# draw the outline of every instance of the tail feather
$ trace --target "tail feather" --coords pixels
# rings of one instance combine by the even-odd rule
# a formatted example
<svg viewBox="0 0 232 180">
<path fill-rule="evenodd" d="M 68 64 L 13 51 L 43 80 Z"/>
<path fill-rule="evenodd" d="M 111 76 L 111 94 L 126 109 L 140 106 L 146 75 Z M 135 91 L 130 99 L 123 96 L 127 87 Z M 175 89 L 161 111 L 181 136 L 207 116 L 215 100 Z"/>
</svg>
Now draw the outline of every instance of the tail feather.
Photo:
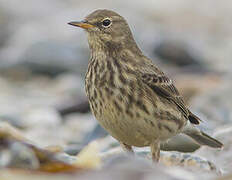
<svg viewBox="0 0 232 180">
<path fill-rule="evenodd" d="M 189 110 L 189 116 L 188 117 L 189 121 L 193 124 L 198 124 L 196 125 L 200 124 L 201 120 L 200 118 L 195 115 L 191 112 Z"/>
<path fill-rule="evenodd" d="M 199 130 L 200 131 L 194 131 L 186 132 L 186 134 L 195 140 L 198 144 L 202 145 L 206 145 L 213 148 L 222 148 L 223 146 L 223 144 L 217 140 L 211 137 L 205 133 Z"/>
</svg>

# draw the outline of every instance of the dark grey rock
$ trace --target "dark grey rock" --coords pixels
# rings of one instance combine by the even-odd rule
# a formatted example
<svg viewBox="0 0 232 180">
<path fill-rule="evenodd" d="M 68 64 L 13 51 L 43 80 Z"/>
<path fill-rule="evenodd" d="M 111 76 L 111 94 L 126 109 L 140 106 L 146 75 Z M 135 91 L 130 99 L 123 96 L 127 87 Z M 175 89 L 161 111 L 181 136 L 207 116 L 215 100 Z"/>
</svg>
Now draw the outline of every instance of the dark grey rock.
<svg viewBox="0 0 232 180">
<path fill-rule="evenodd" d="M 71 103 L 69 102 L 70 103 L 65 103 L 60 106 L 62 107 L 57 107 L 58 110 L 61 115 L 62 116 L 69 115 L 67 114 L 74 113 L 86 113 L 90 111 L 89 103 L 87 99 L 87 98 L 82 99 L 84 100 L 78 99 L 80 100 Z"/>
<path fill-rule="evenodd" d="M 154 51 L 155 55 L 162 59 L 162 62 L 169 64 L 178 66 L 182 67 L 187 66 L 197 66 L 200 68 L 204 67 L 203 66 L 203 64 L 202 60 L 198 59 L 200 58 L 195 56 L 193 52 L 189 51 L 194 48 L 192 47 L 188 47 L 188 45 L 186 43 L 177 41 L 169 40 L 164 40 L 160 42 L 160 44 L 155 47 Z"/>
</svg>

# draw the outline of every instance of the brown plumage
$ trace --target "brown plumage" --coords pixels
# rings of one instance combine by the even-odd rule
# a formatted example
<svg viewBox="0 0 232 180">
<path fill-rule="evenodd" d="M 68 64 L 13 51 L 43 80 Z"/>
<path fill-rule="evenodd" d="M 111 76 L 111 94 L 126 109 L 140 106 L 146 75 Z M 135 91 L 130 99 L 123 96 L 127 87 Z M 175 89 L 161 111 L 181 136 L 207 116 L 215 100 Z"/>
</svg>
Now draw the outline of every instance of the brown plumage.
<svg viewBox="0 0 232 180">
<path fill-rule="evenodd" d="M 68 24 L 80 27 L 86 30 L 88 37 L 89 46 L 91 50 L 91 56 L 86 75 L 85 86 L 91 109 L 96 118 L 103 127 L 115 138 L 120 142 L 124 149 L 129 151 L 133 151 L 131 146 L 143 147 L 144 146 L 150 146 L 153 160 L 158 162 L 160 150 L 160 141 L 164 141 L 174 136 L 179 133 L 184 133 L 190 136 L 200 144 L 218 148 L 222 148 L 222 143 L 212 138 L 199 130 L 194 125 L 200 124 L 200 119 L 189 111 L 178 91 L 169 78 L 144 55 L 138 47 L 134 39 L 127 23 L 123 17 L 112 11 L 108 10 L 97 10 L 86 17 L 84 21 L 78 22 L 72 22 Z"/>
</svg>

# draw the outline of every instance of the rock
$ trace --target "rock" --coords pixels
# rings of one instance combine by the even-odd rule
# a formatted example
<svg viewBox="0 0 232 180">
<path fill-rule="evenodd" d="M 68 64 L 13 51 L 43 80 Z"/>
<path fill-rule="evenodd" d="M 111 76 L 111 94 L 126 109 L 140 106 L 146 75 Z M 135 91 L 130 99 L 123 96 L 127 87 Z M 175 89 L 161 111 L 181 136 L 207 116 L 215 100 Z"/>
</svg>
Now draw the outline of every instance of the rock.
<svg viewBox="0 0 232 180">
<path fill-rule="evenodd" d="M 0 122 L 6 122 L 17 128 L 21 129 L 25 129 L 26 127 L 26 125 L 17 118 L 16 117 L 11 115 L 12 116 L 8 115 L 2 115 L 4 116 L 0 116 Z"/>
<path fill-rule="evenodd" d="M 186 175 L 185 179 L 190 179 L 194 177 L 192 173 L 176 168 L 166 168 L 159 164 L 150 165 L 152 164 L 144 159 L 138 158 L 134 158 L 129 156 L 123 155 L 114 155 L 111 159 L 105 166 L 104 168 L 96 173 L 85 174 L 80 178 L 83 179 L 91 179 L 94 177 L 97 179 L 110 179 L 115 180 L 119 178 L 120 179 L 149 179 L 147 180 L 154 179 L 160 179 L 169 180 L 174 179 L 172 180 L 182 179 L 184 178 L 180 176 L 184 174 Z"/>
<path fill-rule="evenodd" d="M 21 117 L 22 117 L 21 121 L 23 121 L 23 123 L 27 125 L 27 128 L 32 128 L 36 127 L 36 128 L 40 127 L 40 126 L 49 128 L 50 127 L 58 126 L 61 122 L 61 118 L 57 112 L 53 108 L 33 107 L 35 108 L 27 109 L 23 112 L 22 111 Z"/>
<path fill-rule="evenodd" d="M 59 153 L 55 153 L 41 148 L 32 144 L 22 136 L 19 131 L 8 124 L 4 123 L 0 123 L 0 161 L 1 159 L 0 166 L 2 168 L 16 168 L 28 170 L 36 170 L 46 172 L 64 172 L 79 171 L 80 167 L 69 164 L 65 161 L 62 161 L 59 155 Z"/>
<path fill-rule="evenodd" d="M 25 125 L 26 123 L 26 129 L 24 132 L 25 137 L 32 140 L 42 147 L 48 146 L 51 145 L 58 145 L 62 144 L 63 145 L 64 144 L 60 142 L 61 140 L 61 134 L 63 134 L 62 130 L 61 133 L 56 133 L 60 129 L 61 121 L 62 123 L 61 118 L 58 113 L 58 112 L 51 108 L 46 107 L 46 108 L 36 106 L 38 107 L 32 107 L 28 109 L 26 109 L 20 114 L 21 120 Z"/>
<path fill-rule="evenodd" d="M 160 42 L 160 44 L 155 47 L 154 51 L 155 55 L 156 55 L 160 58 L 163 63 L 166 63 L 172 65 L 183 67 L 190 66 L 194 67 L 199 71 L 200 69 L 204 69 L 204 65 L 205 66 L 202 61 L 203 60 L 199 60 L 199 56 L 198 58 L 194 53 L 193 55 L 192 47 L 188 47 L 188 45 L 182 42 L 180 42 L 172 40 L 164 40 Z"/>
<path fill-rule="evenodd" d="M 9 147 L 7 147 L 4 151 L 2 148 L 0 155 L 0 167 L 3 168 L 8 167 L 13 168 L 32 169 L 38 169 L 40 164 L 35 154 L 30 148 L 23 144 L 19 142 L 13 142 L 15 143 L 10 143 Z M 0 147 L 3 148 L 5 147 Z"/>
<path fill-rule="evenodd" d="M 161 157 L 160 162 L 157 167 L 155 166 L 153 167 L 164 169 L 158 172 L 165 172 L 172 176 L 174 178 L 177 174 L 177 179 L 183 177 L 185 173 L 189 174 L 193 179 L 195 179 L 194 174 L 196 175 L 194 172 L 199 172 L 197 173 L 198 179 L 201 175 L 202 178 L 207 178 L 211 177 L 211 178 L 219 176 L 221 173 L 221 169 L 211 162 L 206 159 L 199 156 L 194 155 L 190 154 L 174 152 L 165 152 L 161 151 Z M 102 154 L 102 158 L 107 166 L 113 166 L 113 167 L 118 165 L 123 169 L 127 169 L 127 167 L 133 167 L 133 165 L 128 165 L 127 163 L 130 163 L 130 155 L 129 157 L 124 154 L 126 153 L 122 153 L 122 149 L 116 148 L 103 153 Z M 147 150 L 143 148 L 144 149 L 138 149 L 136 152 L 136 156 L 134 164 L 136 166 L 142 165 L 141 167 L 135 168 L 140 170 L 144 168 L 143 163 L 145 163 L 150 166 L 151 162 L 150 158 L 147 160 L 142 157 L 147 157 L 149 154 L 149 150 Z M 146 169 L 149 175 L 149 167 L 148 167 L 144 169 Z M 153 179 L 155 174 L 152 174 Z M 139 160 L 137 163 L 135 161 Z M 124 168 L 124 164 L 127 164 L 125 166 Z M 181 172 L 178 170 L 182 170 Z M 190 174 L 193 173 L 192 175 Z"/>
<path fill-rule="evenodd" d="M 216 166 L 215 164 L 204 158 L 200 156 L 196 156 L 191 154 L 186 153 L 172 152 L 162 152 L 161 155 L 161 162 L 168 166 L 180 166 L 190 168 L 194 168 L 203 170 L 208 171 L 213 171 L 218 174 L 221 174 L 221 171 L 220 166 Z"/>
<path fill-rule="evenodd" d="M 74 103 L 70 104 L 72 103 L 64 103 L 64 106 L 62 103 L 61 107 L 59 107 L 57 108 L 59 112 L 62 115 L 60 116 L 64 116 L 71 113 L 86 113 L 90 111 L 89 103 L 87 99 L 85 99 L 81 101 L 79 100 L 78 102 Z"/>
<path fill-rule="evenodd" d="M 200 95 L 192 100 L 192 107 L 193 111 L 198 112 L 204 115 L 208 122 L 211 124 L 212 128 L 218 128 L 219 126 L 230 125 L 232 122 L 232 115 L 231 111 L 232 107 L 232 103 L 231 99 L 232 99 L 231 93 L 232 89 L 232 84 L 231 84 L 229 79 L 225 78 L 220 85 L 212 91 L 204 94 Z"/>
<path fill-rule="evenodd" d="M 78 154 L 84 147 L 84 144 L 82 143 L 77 144 L 79 143 L 74 143 L 76 144 L 67 145 L 64 150 L 64 152 L 68 154 L 69 155 L 73 156 Z"/>
<path fill-rule="evenodd" d="M 17 171 L 13 173 L 7 170 L 0 171 L 0 178 L 7 180 L 14 180 L 15 178 L 19 180 L 29 180 L 31 179 L 38 180 L 42 179 L 47 180 L 70 180 L 74 179 L 91 180 L 106 180 L 110 179 L 114 180 L 121 179 L 136 179 L 134 180 L 145 179 L 149 180 L 154 179 L 173 180 L 183 180 L 183 179 L 187 180 L 198 179 L 194 175 L 194 173 L 188 172 L 182 169 L 178 168 L 164 168 L 163 166 L 157 165 L 152 166 L 146 162 L 136 159 L 124 157 L 124 161 L 120 162 L 97 171 L 88 171 L 79 173 L 65 174 L 60 173 L 58 174 L 33 173 L 21 173 Z"/>
<path fill-rule="evenodd" d="M 77 161 L 77 157 L 75 156 L 71 156 L 63 152 L 58 152 L 60 153 L 56 153 L 56 159 L 62 162 L 64 162 L 68 164 L 72 164 L 76 162 Z M 77 164 L 76 166 L 78 166 Z"/>
<path fill-rule="evenodd" d="M 16 0 L 13 5 L 7 2 L 1 3 L 1 12 L 6 11 L 11 16 L 10 29 L 11 30 L 7 45 L 1 53 L 1 59 L 4 59 L 5 63 L 9 65 L 13 64 L 17 61 L 24 61 L 29 57 L 33 57 L 27 61 L 35 71 L 54 75 L 70 69 L 82 72 L 85 68 L 87 63 L 86 55 L 88 55 L 86 37 L 82 31 L 70 27 L 66 24 L 75 17 L 79 20 L 98 6 L 103 6 L 110 9 L 119 6 L 122 2 L 121 0 L 113 3 L 105 3 L 105 1 L 94 3 L 90 1 L 85 1 L 80 6 L 79 2 L 62 2 L 59 0 L 54 0 L 48 3 L 44 1 L 39 3 L 32 4 L 29 0 L 24 0 L 27 5 L 22 8 Z M 230 3 L 224 0 L 220 4 L 206 0 L 202 6 L 196 5 L 194 0 L 186 2 L 178 0 L 174 0 L 170 6 L 167 2 L 159 0 L 151 3 L 148 1 L 144 2 L 134 1 L 134 7 L 130 6 L 130 2 L 126 2 L 125 6 L 120 8 L 119 12 L 128 20 L 136 39 L 146 53 L 150 55 L 158 44 L 165 39 L 172 40 L 179 42 L 188 42 L 188 44 L 199 52 L 195 53 L 216 69 L 229 72 L 231 68 L 231 46 L 229 37 L 231 37 L 231 27 L 229 20 L 232 15 L 229 9 Z M 200 59 L 199 57 L 195 58 L 189 58 L 194 53 L 192 48 L 188 48 L 190 56 L 186 55 L 188 59 Z M 72 61 L 76 50 L 76 62 Z M 44 61 L 52 63 L 57 70 Z M 49 53 L 50 50 L 56 50 L 56 53 Z M 39 11 L 39 7 L 43 8 L 43 12 Z M 76 64 L 73 68 L 69 65 Z M 41 63 L 34 61 L 39 59 Z M 40 68 L 44 66 L 46 70 Z M 47 3 L 45 7 L 43 3 Z M 55 12 L 63 12 L 58 14 Z M 210 6 L 210 9 L 205 9 Z M 191 13 L 186 14 L 187 11 Z M 32 50 L 33 54 L 29 52 Z M 64 59 L 70 61 L 63 61 Z"/>
<path fill-rule="evenodd" d="M 65 152 L 71 155 L 75 155 L 79 153 L 83 148 L 85 146 L 91 142 L 92 141 L 106 137 L 108 134 L 108 132 L 103 129 L 99 124 L 96 124 L 96 125 L 92 131 L 88 133 L 87 134 L 81 142 L 82 143 L 77 144 L 77 143 L 70 145 L 69 145 L 65 148 Z"/>
<path fill-rule="evenodd" d="M 67 101 L 71 102 L 75 100 L 81 98 L 85 97 L 84 90 L 83 80 L 81 80 L 78 76 L 71 74 L 65 74 L 58 76 L 55 79 L 44 76 L 36 76 L 30 75 L 25 79 L 18 79 L 10 78 L 5 76 L 0 79 L 0 84 L 2 88 L 0 96 L 0 103 L 5 105 L 0 109 L 0 114 L 5 115 L 9 114 L 12 116 L 16 114 L 17 115 L 26 111 L 30 110 L 34 108 L 45 108 L 49 105 L 49 109 L 58 106 L 62 103 L 66 103 Z M 17 101 L 14 100 L 17 99 Z"/>
<path fill-rule="evenodd" d="M 12 126 L 8 123 L 4 122 L 0 122 L 0 137 L 4 139 L 5 138 L 10 138 L 20 141 L 24 141 L 27 139 L 23 136 L 22 132 Z"/>
<path fill-rule="evenodd" d="M 100 156 L 99 150 L 100 150 L 98 143 L 93 141 L 87 146 L 79 153 L 78 152 L 77 160 L 71 165 L 77 165 L 75 166 L 81 167 L 85 169 L 98 169 L 102 166 L 102 162 Z"/>
<path fill-rule="evenodd" d="M 177 73 L 176 74 L 176 71 L 174 75 L 174 82 L 180 93 L 183 96 L 186 103 L 191 104 L 192 100 L 194 97 L 209 93 L 214 89 L 217 88 L 223 84 L 223 76 L 215 72 L 201 73 L 198 72 L 188 73 L 182 71 Z"/>
<path fill-rule="evenodd" d="M 97 124 L 93 130 L 93 131 L 90 132 L 86 137 L 83 142 L 87 144 L 90 142 L 95 140 L 98 139 L 106 137 L 108 134 L 108 132 L 104 129 L 98 124 Z"/>
<path fill-rule="evenodd" d="M 208 159 L 213 162 L 217 163 L 217 165 L 221 167 L 224 172 L 231 172 L 232 170 L 232 160 L 231 156 L 232 150 L 232 142 L 231 138 L 232 132 L 232 127 L 231 125 L 229 126 L 225 126 L 218 129 L 215 133 L 215 137 L 219 140 L 224 144 L 224 146 L 221 150 L 217 149 L 210 149 L 210 150 L 206 147 L 202 147 L 194 154 L 206 157 Z"/>
<path fill-rule="evenodd" d="M 82 31 L 70 31 L 69 27 L 66 23 L 74 16 L 74 11 L 65 3 L 58 0 L 54 0 L 52 4 L 48 3 L 44 7 L 43 2 L 34 4 L 31 4 L 30 1 L 25 0 L 26 6 L 24 7 L 13 8 L 12 3 L 1 3 L 4 9 L 8 13 L 11 18 L 8 23 L 10 31 L 7 41 L 7 43 L 0 51 L 0 71 L 7 72 L 13 70 L 20 70 L 24 69 L 29 70 L 34 73 L 45 74 L 50 76 L 54 76 L 69 71 L 76 72 L 83 75 L 87 66 L 89 53 L 88 51 L 87 42 L 84 46 L 85 41 L 81 34 Z M 43 7 L 43 14 L 34 7 L 39 7 Z M 58 10 L 62 6 L 62 14 L 53 13 L 60 10 Z M 14 6 L 17 6 L 17 2 L 14 0 Z M 1 24 L 1 34 L 4 29 Z M 70 11 L 73 15 L 70 16 Z"/>
<path fill-rule="evenodd" d="M 1 76 L 0 81 L 1 90 L 0 97 L 0 104 L 4 104 L 0 109 L 1 118 L 0 120 L 8 122 L 15 126 L 22 128 L 24 130 L 25 136 L 31 139 L 43 147 L 51 145 L 59 145 L 64 147 L 66 143 L 74 140 L 77 141 L 81 139 L 85 133 L 89 132 L 94 125 L 95 121 L 89 121 L 91 116 L 87 115 L 80 115 L 75 113 L 70 116 L 61 117 L 57 109 L 60 105 L 84 100 L 85 98 L 83 80 L 79 77 L 73 74 L 62 74 L 55 78 L 51 78 L 44 76 L 30 76 L 25 79 L 23 78 L 16 79 L 5 76 Z M 84 129 L 80 127 L 80 122 L 86 128 Z M 67 118 L 69 122 L 65 122 Z M 85 123 L 89 124 L 86 127 Z"/>
<path fill-rule="evenodd" d="M 93 116 L 94 115 L 88 114 L 81 114 L 75 113 L 77 114 L 71 114 L 65 117 L 66 119 L 64 122 L 63 126 L 63 130 L 69 132 L 74 137 L 67 141 L 68 143 L 73 144 L 80 143 L 80 140 L 83 140 L 86 136 L 95 126 L 97 122 L 96 121 Z"/>
<path fill-rule="evenodd" d="M 63 44 L 65 43 L 50 41 L 47 41 L 43 42 L 38 42 L 35 44 L 33 44 L 29 47 L 24 52 L 19 60 L 21 63 L 17 65 L 22 67 L 30 69 L 33 73 L 37 73 L 50 75 L 53 76 L 66 72 L 71 71 L 75 71 L 83 74 L 85 69 L 87 68 L 88 56 L 87 50 L 77 49 L 75 49 L 71 46 Z M 87 63 L 82 63 L 85 62 Z"/>
</svg>

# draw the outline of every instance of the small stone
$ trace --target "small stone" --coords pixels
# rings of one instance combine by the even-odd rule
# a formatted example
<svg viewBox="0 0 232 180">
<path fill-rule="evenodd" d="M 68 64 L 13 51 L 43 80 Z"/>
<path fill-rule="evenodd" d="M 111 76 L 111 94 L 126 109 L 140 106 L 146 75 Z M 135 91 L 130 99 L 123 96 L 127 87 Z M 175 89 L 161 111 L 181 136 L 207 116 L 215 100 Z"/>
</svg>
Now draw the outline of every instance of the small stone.
<svg viewBox="0 0 232 180">
<path fill-rule="evenodd" d="M 14 142 L 16 143 L 12 143 L 9 148 L 10 152 L 10 159 L 12 159 L 8 163 L 6 167 L 20 168 L 27 169 L 38 169 L 40 165 L 40 164 L 35 154 L 32 149 L 31 149 L 25 145 L 19 142 Z"/>
<path fill-rule="evenodd" d="M 78 167 L 82 167 L 86 169 L 98 169 L 102 166 L 101 161 L 100 155 L 99 154 L 99 150 L 98 143 L 94 141 L 93 141 L 80 152 L 77 157 L 77 161 L 74 163 L 72 164 L 78 166 Z"/>
<path fill-rule="evenodd" d="M 28 142 L 18 130 L 13 127 L 9 124 L 1 122 L 0 125 L 0 166 L 3 167 L 26 168 L 24 169 L 36 169 L 39 167 L 39 163 L 37 158 L 34 152 L 22 141 L 27 142 Z"/>
</svg>

